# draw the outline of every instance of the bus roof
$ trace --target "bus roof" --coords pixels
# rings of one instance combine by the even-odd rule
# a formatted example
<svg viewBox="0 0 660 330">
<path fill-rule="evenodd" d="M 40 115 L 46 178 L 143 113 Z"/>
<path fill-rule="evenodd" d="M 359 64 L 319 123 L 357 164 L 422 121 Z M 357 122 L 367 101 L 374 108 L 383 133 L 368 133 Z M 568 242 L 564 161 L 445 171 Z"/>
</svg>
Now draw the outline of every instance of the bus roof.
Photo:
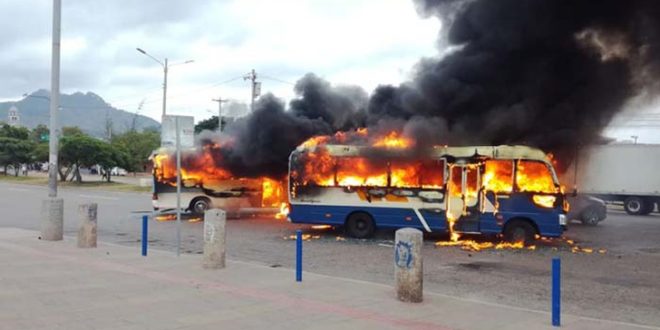
<svg viewBox="0 0 660 330">
<path fill-rule="evenodd" d="M 461 147 L 439 146 L 434 146 L 427 155 L 432 158 L 452 157 L 459 158 L 463 158 L 482 157 L 494 159 L 523 159 L 540 161 L 545 163 L 549 163 L 548 159 L 545 153 L 540 149 L 527 146 L 513 145 L 501 145 L 499 146 L 465 146 Z M 400 154 L 402 155 L 406 153 L 406 149 L 386 149 L 364 146 L 329 144 L 323 146 L 329 151 L 330 155 L 347 157 L 365 155 L 372 151 L 383 151 L 389 154 L 395 155 Z M 296 151 L 303 152 L 307 150 L 313 151 L 317 146 L 309 147 L 299 146 Z"/>
</svg>

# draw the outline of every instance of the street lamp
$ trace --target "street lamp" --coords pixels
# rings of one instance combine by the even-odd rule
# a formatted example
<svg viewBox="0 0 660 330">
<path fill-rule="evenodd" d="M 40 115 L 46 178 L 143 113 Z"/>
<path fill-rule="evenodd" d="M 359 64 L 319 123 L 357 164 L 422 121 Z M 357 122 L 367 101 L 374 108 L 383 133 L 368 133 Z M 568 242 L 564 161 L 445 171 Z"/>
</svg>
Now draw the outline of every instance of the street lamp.
<svg viewBox="0 0 660 330">
<path fill-rule="evenodd" d="M 140 48 L 136 48 L 137 51 L 147 56 L 152 59 L 163 67 L 164 73 L 163 92 L 162 115 L 164 119 L 166 112 L 166 106 L 167 84 L 168 68 L 173 66 L 178 65 L 186 64 L 194 62 L 194 60 L 188 60 L 183 62 L 172 64 L 168 64 L 168 59 L 165 57 L 164 62 L 159 60 L 142 49 Z"/>
</svg>

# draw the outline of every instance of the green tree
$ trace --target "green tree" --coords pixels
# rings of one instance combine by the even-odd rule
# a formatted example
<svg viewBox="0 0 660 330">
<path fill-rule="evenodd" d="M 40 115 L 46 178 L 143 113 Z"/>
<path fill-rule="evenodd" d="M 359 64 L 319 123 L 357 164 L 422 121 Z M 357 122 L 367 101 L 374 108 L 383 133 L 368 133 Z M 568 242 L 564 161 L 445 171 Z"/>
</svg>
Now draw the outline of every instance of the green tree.
<svg viewBox="0 0 660 330">
<path fill-rule="evenodd" d="M 113 167 L 117 167 L 126 168 L 130 166 L 130 157 L 128 153 L 124 148 L 104 142 L 100 144 L 99 154 L 98 152 L 96 160 L 101 167 L 105 173 L 105 177 L 108 183 L 111 181 L 111 171 Z"/>
<path fill-rule="evenodd" d="M 83 181 L 80 173 L 80 167 L 85 166 L 92 166 L 97 164 L 104 147 L 104 142 L 84 134 L 74 134 L 76 135 L 63 136 L 61 140 L 61 145 L 59 153 L 60 157 L 60 164 L 68 168 L 66 173 L 60 172 L 61 181 L 65 181 L 71 171 L 73 171 L 73 179 L 74 177 L 79 184 Z"/>
<path fill-rule="evenodd" d="M 32 130 L 30 136 L 31 140 L 36 143 L 47 143 L 49 139 L 49 129 L 46 125 L 40 124 Z"/>
<path fill-rule="evenodd" d="M 13 138 L 20 140 L 26 140 L 29 138 L 30 132 L 27 128 L 21 127 L 15 127 L 4 123 L 0 128 L 0 137 L 4 137 Z"/>
<path fill-rule="evenodd" d="M 79 127 L 75 126 L 68 126 L 66 127 L 62 127 L 62 136 L 85 135 L 86 135 Z"/>
<path fill-rule="evenodd" d="M 10 137 L 0 137 L 0 165 L 4 167 L 4 174 L 7 175 L 8 167 L 12 166 L 17 177 L 20 170 L 21 164 L 29 163 L 32 159 L 32 153 L 34 149 L 34 144 L 30 141 L 26 139 L 23 140 Z"/>
<path fill-rule="evenodd" d="M 127 158 L 122 167 L 129 171 L 134 172 L 142 170 L 149 161 L 148 158 L 152 152 L 158 148 L 160 144 L 160 135 L 157 131 L 150 130 L 142 132 L 130 131 L 114 136 L 111 143 L 117 150 L 123 152 Z"/>
<path fill-rule="evenodd" d="M 217 130 L 218 128 L 218 116 L 213 116 L 210 118 L 206 119 L 199 122 L 195 125 L 195 133 L 199 133 L 203 131 L 204 130 Z M 224 129 L 227 123 L 223 118 L 222 127 Z"/>
<path fill-rule="evenodd" d="M 22 164 L 24 164 L 32 161 L 32 153 L 35 147 L 34 144 L 29 141 L 30 132 L 27 128 L 11 126 L 7 124 L 3 124 L 0 127 L 0 166 L 3 166 L 5 175 L 7 175 L 9 166 L 13 167 L 16 176 L 18 176 Z"/>
</svg>

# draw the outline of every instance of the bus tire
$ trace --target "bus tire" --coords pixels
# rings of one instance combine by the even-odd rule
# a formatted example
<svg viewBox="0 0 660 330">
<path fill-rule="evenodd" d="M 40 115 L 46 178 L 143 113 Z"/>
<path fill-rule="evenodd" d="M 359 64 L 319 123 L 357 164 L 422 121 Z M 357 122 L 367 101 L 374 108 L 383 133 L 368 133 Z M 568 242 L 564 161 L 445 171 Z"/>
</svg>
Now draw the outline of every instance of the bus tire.
<svg viewBox="0 0 660 330">
<path fill-rule="evenodd" d="M 192 213 L 201 215 L 205 213 L 204 212 L 210 208 L 210 201 L 208 198 L 204 197 L 197 197 L 192 200 L 190 204 L 189 209 Z"/>
<path fill-rule="evenodd" d="M 352 237 L 361 239 L 371 237 L 375 231 L 375 224 L 372 216 L 367 213 L 363 212 L 356 212 L 349 215 L 346 221 L 345 226 L 347 234 Z"/>
<path fill-rule="evenodd" d="M 508 222 L 504 229 L 504 234 L 505 240 L 512 243 L 516 243 L 521 242 L 525 245 L 530 245 L 534 243 L 537 232 L 532 224 L 525 220 L 512 220 Z"/>
<path fill-rule="evenodd" d="M 624 208 L 627 214 L 632 215 L 643 215 L 647 208 L 646 202 L 642 197 L 632 196 L 625 199 L 624 204 Z"/>
</svg>

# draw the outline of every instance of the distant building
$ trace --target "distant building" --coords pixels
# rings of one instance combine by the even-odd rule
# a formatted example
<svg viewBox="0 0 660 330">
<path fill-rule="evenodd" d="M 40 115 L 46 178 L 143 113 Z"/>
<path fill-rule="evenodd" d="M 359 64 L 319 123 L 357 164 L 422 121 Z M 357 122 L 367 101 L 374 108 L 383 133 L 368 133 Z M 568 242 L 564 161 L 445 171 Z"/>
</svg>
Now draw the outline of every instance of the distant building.
<svg viewBox="0 0 660 330">
<path fill-rule="evenodd" d="M 19 112 L 18 108 L 14 105 L 12 105 L 12 106 L 8 111 L 8 118 L 7 123 L 12 126 L 19 126 L 20 124 L 20 119 Z"/>
</svg>

